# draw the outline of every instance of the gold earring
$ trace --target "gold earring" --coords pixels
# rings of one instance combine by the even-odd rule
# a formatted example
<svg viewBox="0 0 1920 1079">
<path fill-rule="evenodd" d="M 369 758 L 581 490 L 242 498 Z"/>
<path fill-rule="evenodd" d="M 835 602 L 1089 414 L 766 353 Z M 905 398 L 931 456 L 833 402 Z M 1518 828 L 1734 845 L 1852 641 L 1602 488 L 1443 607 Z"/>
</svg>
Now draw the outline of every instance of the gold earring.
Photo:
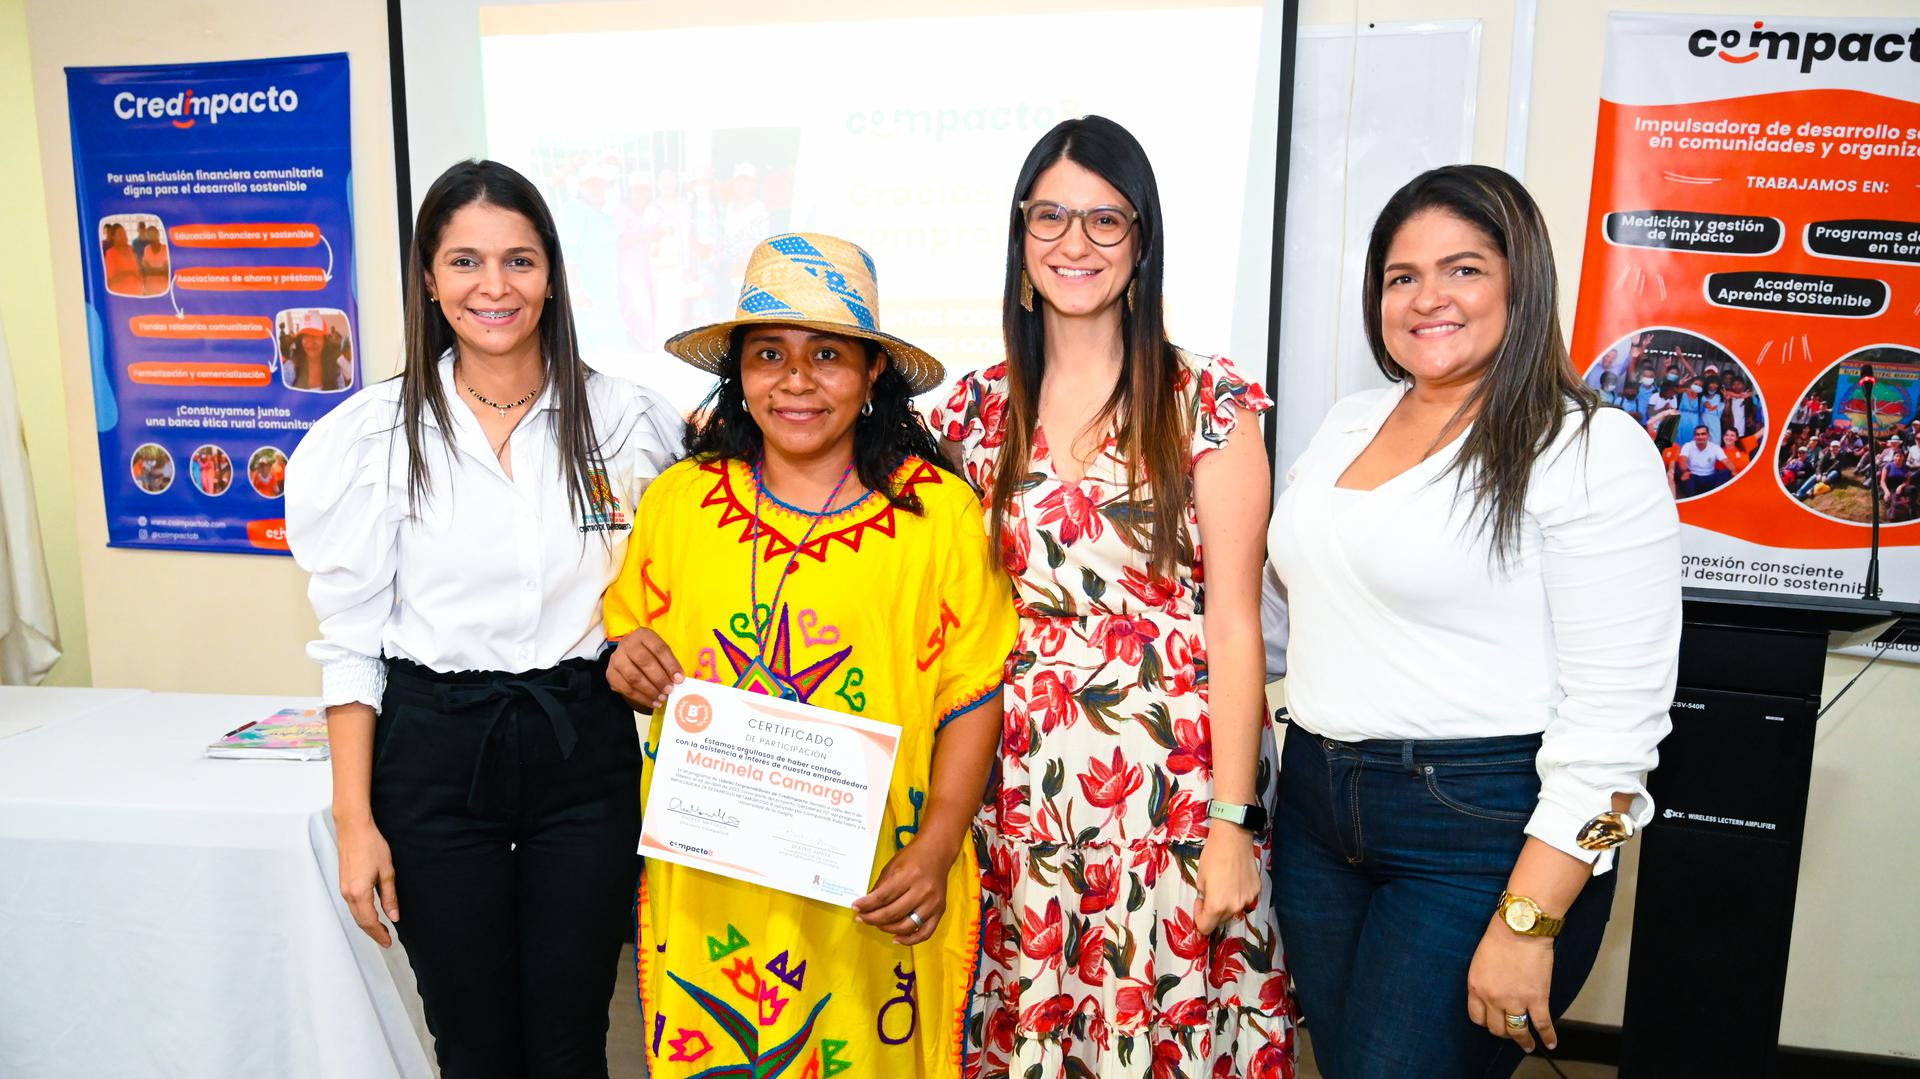
<svg viewBox="0 0 1920 1079">
<path fill-rule="evenodd" d="M 1130 281 L 1125 293 L 1126 304 L 1129 310 L 1137 309 L 1137 279 Z"/>
<path fill-rule="evenodd" d="M 1019 299 L 1021 308 L 1031 313 L 1034 308 L 1034 290 L 1027 272 L 1023 267 L 1021 274 Z"/>
</svg>

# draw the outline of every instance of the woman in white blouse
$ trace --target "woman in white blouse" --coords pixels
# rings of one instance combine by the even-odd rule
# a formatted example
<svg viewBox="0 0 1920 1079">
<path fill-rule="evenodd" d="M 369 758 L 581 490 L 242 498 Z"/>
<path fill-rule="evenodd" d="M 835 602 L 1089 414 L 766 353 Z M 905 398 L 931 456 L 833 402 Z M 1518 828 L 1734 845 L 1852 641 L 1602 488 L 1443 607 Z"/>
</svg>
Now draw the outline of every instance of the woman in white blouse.
<svg viewBox="0 0 1920 1079">
<path fill-rule="evenodd" d="M 1668 727 L 1680 622 L 1678 522 L 1657 451 L 1627 415 L 1600 405 L 1574 373 L 1559 330 L 1553 257 L 1537 206 L 1516 180 L 1492 167 L 1454 166 L 1422 174 L 1388 200 L 1368 244 L 1363 311 L 1373 357 L 1394 385 L 1340 400 L 1291 471 L 1269 531 L 1269 558 L 1290 598 L 1289 731 L 1283 752 L 1275 851 L 1279 921 L 1320 1068 L 1332 1079 L 1507 1075 L 1536 1043 L 1555 1046 L 1554 1022 L 1590 972 L 1613 898 L 1612 848 L 1653 815 L 1643 782 Z"/>
<path fill-rule="evenodd" d="M 321 636 L 307 651 L 321 666 L 332 757 L 341 892 L 361 928 L 383 947 L 391 943 L 381 910 L 407 945 L 443 1076 L 606 1076 L 607 1007 L 635 879 L 640 748 L 632 713 L 605 681 L 600 596 L 621 565 L 633 508 L 646 484 L 680 454 L 683 420 L 661 400 L 635 384 L 590 373 L 576 350 L 564 263 L 551 214 L 535 187 L 512 169 L 485 160 L 454 165 L 423 198 L 408 264 L 406 359 L 401 377 L 363 389 L 310 429 L 289 463 L 286 484 L 288 544 L 307 572 Z"/>
</svg>

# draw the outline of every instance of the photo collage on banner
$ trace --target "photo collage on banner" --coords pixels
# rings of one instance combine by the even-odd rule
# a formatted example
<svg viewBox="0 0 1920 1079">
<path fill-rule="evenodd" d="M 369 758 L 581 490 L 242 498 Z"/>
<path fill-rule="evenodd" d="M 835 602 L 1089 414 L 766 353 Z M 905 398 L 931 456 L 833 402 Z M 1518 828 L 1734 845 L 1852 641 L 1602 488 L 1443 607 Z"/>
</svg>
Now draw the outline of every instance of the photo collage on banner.
<svg viewBox="0 0 1920 1079">
<path fill-rule="evenodd" d="M 340 55 L 205 64 L 67 69 L 80 234 L 97 421 L 110 546 L 255 553 L 285 552 L 282 502 L 286 461 L 305 430 L 364 382 L 353 287 L 348 60 Z"/>
<path fill-rule="evenodd" d="M 1591 200 L 1572 352 L 1589 385 L 1640 422 L 1660 451 L 1683 524 L 1684 584 L 1690 588 L 1825 600 L 1861 597 L 1876 506 L 1881 528 L 1881 580 L 1887 602 L 1920 606 L 1920 253 L 1920 23 L 1891 20 L 1616 14 L 1610 20 Z"/>
</svg>

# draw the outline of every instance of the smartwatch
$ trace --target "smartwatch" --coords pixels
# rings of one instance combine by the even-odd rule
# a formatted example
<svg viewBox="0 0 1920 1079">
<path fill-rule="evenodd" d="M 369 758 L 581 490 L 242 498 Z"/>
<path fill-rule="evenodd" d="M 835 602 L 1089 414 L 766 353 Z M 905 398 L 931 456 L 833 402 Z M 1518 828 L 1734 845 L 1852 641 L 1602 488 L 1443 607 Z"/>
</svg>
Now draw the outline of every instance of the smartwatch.
<svg viewBox="0 0 1920 1079">
<path fill-rule="evenodd" d="M 1251 832 L 1257 833 L 1266 830 L 1269 816 L 1263 806 L 1230 803 L 1215 799 L 1210 801 L 1208 815 L 1211 820 L 1221 820 L 1241 827 Z"/>
</svg>

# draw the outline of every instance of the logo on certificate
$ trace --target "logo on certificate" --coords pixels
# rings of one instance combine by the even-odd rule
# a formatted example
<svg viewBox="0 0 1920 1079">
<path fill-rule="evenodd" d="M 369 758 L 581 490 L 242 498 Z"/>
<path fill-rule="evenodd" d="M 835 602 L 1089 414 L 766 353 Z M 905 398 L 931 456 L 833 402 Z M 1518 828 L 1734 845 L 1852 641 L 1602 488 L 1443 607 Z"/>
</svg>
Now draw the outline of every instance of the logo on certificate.
<svg viewBox="0 0 1920 1079">
<path fill-rule="evenodd" d="M 681 730 L 691 734 L 697 734 L 705 730 L 712 722 L 713 714 L 712 705 L 703 697 L 696 694 L 687 694 L 677 704 L 674 711 L 675 721 Z"/>
</svg>

